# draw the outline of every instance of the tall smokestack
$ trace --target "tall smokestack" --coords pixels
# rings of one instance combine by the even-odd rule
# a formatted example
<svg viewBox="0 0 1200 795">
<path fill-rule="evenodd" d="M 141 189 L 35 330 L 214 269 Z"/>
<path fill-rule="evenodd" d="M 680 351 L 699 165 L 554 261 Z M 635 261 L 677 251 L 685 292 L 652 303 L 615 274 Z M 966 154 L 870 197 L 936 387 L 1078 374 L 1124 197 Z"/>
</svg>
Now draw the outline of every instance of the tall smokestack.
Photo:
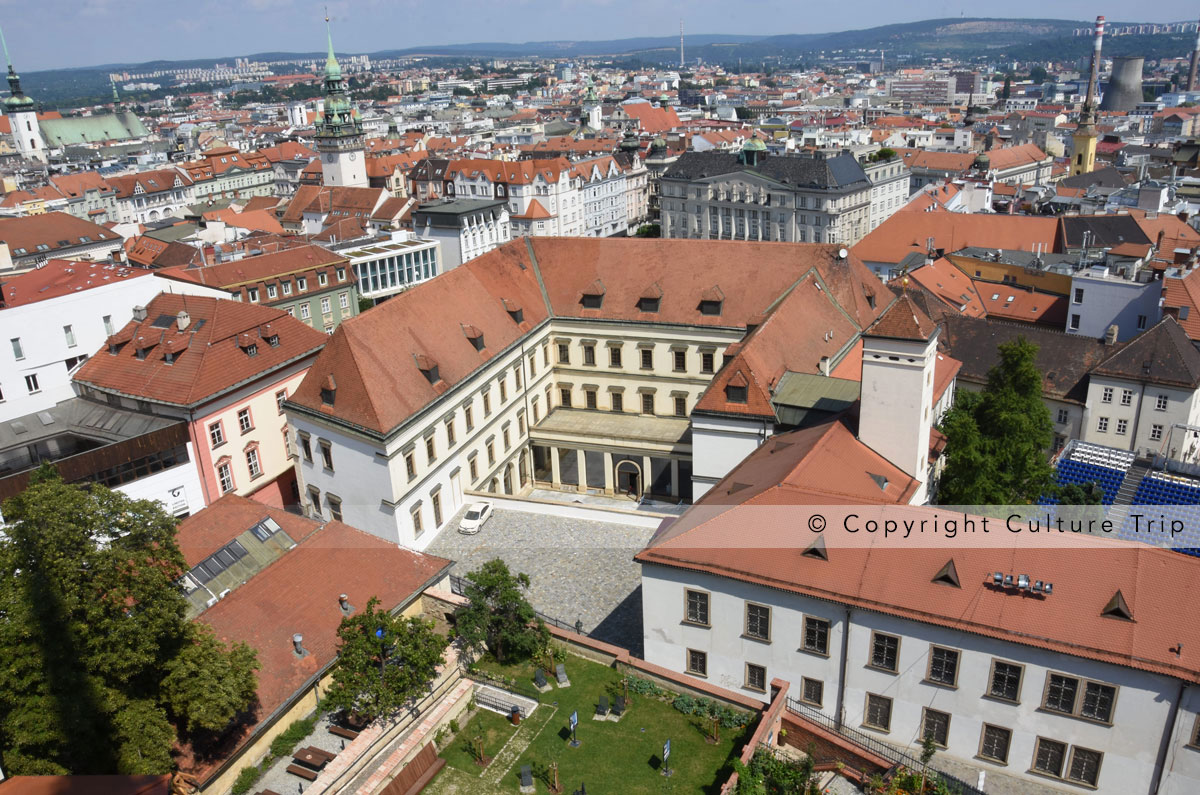
<svg viewBox="0 0 1200 795">
<path fill-rule="evenodd" d="M 1185 91 L 1193 91 L 1197 90 L 1196 86 L 1198 66 L 1200 63 L 1200 23 L 1198 23 L 1196 40 L 1191 56 L 1190 66 L 1188 79 Z"/>
<path fill-rule="evenodd" d="M 1093 124 L 1095 114 L 1095 94 L 1098 84 L 1105 20 L 1104 16 L 1098 16 L 1095 23 L 1094 44 L 1089 79 L 1083 111 L 1081 115 L 1081 124 Z"/>
<path fill-rule="evenodd" d="M 684 48 L 684 25 L 682 17 L 680 23 L 680 68 L 681 70 L 685 68 Z"/>
</svg>

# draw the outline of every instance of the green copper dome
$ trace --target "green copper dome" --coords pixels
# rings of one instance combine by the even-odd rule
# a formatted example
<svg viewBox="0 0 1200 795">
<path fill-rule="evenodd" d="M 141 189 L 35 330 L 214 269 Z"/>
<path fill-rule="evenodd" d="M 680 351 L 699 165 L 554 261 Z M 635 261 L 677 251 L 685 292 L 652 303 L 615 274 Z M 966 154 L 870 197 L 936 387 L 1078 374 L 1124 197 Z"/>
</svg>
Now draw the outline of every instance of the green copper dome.
<svg viewBox="0 0 1200 795">
<path fill-rule="evenodd" d="M 766 144 L 761 140 L 757 138 L 752 138 L 747 141 L 743 147 L 743 151 L 750 152 L 766 152 L 767 150 Z"/>
</svg>

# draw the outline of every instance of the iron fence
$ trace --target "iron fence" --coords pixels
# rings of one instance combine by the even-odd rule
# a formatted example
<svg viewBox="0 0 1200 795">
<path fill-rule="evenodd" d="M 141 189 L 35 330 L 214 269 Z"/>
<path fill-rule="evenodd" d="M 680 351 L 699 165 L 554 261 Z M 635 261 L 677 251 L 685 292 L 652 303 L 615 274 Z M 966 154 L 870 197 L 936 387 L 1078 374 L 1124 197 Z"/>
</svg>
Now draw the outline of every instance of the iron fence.
<svg viewBox="0 0 1200 795">
<path fill-rule="evenodd" d="M 789 696 L 786 701 L 786 706 L 789 711 L 836 734 L 855 745 L 891 763 L 894 769 L 900 766 L 919 772 L 923 767 L 919 759 L 866 733 L 845 725 L 834 718 Z M 951 795 L 987 795 L 983 791 L 957 778 L 938 770 L 934 770 L 937 776 L 946 786 Z"/>
</svg>

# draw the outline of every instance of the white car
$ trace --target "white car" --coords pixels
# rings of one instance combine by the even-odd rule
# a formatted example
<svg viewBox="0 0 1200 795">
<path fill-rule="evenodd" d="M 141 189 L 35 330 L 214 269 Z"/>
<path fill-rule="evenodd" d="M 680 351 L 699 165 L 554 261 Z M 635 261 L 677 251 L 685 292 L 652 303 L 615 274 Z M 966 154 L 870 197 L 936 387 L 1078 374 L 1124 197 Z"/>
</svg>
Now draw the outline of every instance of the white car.
<svg viewBox="0 0 1200 795">
<path fill-rule="evenodd" d="M 492 506 L 486 502 L 477 502 L 469 505 L 459 527 L 459 532 L 465 534 L 473 534 L 478 533 L 481 528 L 492 515 Z"/>
</svg>

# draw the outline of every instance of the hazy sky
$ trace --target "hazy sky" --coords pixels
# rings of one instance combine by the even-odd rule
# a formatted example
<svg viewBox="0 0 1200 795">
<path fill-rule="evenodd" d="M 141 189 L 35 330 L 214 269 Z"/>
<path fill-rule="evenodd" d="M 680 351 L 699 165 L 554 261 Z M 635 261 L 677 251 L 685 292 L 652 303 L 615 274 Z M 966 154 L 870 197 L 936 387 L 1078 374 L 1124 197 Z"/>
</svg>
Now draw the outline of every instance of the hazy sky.
<svg viewBox="0 0 1200 795">
<path fill-rule="evenodd" d="M 931 18 L 980 15 L 980 5 L 959 0 L 923 0 L 912 4 L 889 0 L 859 0 L 837 3 L 782 2 L 778 0 L 685 0 L 434 0 L 333 0 L 328 3 L 338 52 L 367 52 L 424 45 L 493 41 L 593 40 L 677 34 L 680 16 L 686 13 L 685 30 L 695 33 L 779 34 L 834 31 Z M 154 60 L 236 56 L 265 51 L 310 51 L 324 48 L 323 4 L 309 0 L 0 0 L 0 19 L 14 63 L 20 71 Z M 991 6 L 989 12 L 1012 17 L 1038 17 L 1051 13 L 1055 18 L 1086 20 L 1103 13 L 1112 21 L 1162 22 L 1197 18 L 1195 2 L 1165 0 L 1139 5 L 1135 13 L 1126 2 L 1107 8 L 1101 3 L 1072 0 L 1009 0 L 1003 7 Z"/>
</svg>

